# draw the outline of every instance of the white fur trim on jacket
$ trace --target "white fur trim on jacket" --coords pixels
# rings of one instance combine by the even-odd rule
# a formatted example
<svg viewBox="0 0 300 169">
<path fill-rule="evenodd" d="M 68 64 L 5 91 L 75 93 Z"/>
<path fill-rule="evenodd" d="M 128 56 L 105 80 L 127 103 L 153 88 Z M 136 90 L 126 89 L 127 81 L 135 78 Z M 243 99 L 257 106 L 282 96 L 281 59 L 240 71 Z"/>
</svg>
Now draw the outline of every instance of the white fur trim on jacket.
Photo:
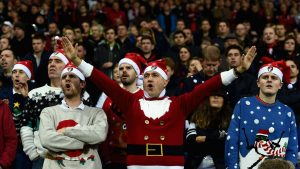
<svg viewBox="0 0 300 169">
<path fill-rule="evenodd" d="M 221 75 L 222 84 L 226 86 L 230 84 L 231 82 L 237 78 L 234 74 L 234 70 L 232 69 L 230 69 L 230 70 L 222 72 L 221 72 L 220 76 Z"/>
<path fill-rule="evenodd" d="M 92 65 L 88 63 L 83 60 L 82 60 L 79 66 L 78 67 L 78 68 L 82 73 L 85 77 L 90 77 L 93 69 L 94 67 Z"/>
</svg>

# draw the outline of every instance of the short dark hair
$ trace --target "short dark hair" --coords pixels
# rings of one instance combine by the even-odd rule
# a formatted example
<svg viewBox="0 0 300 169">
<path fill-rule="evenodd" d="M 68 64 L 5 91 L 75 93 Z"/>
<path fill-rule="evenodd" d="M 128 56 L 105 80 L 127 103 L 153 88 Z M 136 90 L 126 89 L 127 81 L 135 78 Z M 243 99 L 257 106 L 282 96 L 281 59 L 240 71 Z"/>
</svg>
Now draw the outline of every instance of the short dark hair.
<svg viewBox="0 0 300 169">
<path fill-rule="evenodd" d="M 183 31 L 179 30 L 177 30 L 173 33 L 173 37 L 172 38 L 174 39 L 176 35 L 181 34 L 185 37 L 183 38 L 186 38 L 186 36 Z"/>
<path fill-rule="evenodd" d="M 104 29 L 104 33 L 106 33 L 110 30 L 113 30 L 116 35 L 116 29 L 113 27 L 107 27 Z"/>
<path fill-rule="evenodd" d="M 166 57 L 164 58 L 166 62 L 166 65 L 170 67 L 171 69 L 175 70 L 176 68 L 176 64 L 173 59 L 169 57 Z"/>
<path fill-rule="evenodd" d="M 243 51 L 241 47 L 237 45 L 231 45 L 226 49 L 225 53 L 225 57 L 227 57 L 228 53 L 231 49 L 237 49 L 240 53 L 242 56 Z"/>
<path fill-rule="evenodd" d="M 154 39 L 150 36 L 146 35 L 142 35 L 141 41 L 146 40 L 150 40 L 153 45 L 155 45 Z"/>
<path fill-rule="evenodd" d="M 121 25 L 122 26 L 126 27 L 127 30 L 128 28 L 126 24 L 120 24 L 118 25 L 117 26 L 118 29 Z"/>
<path fill-rule="evenodd" d="M 39 33 L 34 34 L 32 36 L 32 40 L 35 39 L 41 39 L 43 41 L 47 40 L 46 39 L 44 35 Z"/>
<path fill-rule="evenodd" d="M 6 49 L 2 50 L 0 54 L 4 51 L 6 50 L 11 51 L 13 58 L 17 60 L 18 62 L 20 60 L 19 56 L 16 56 L 13 50 L 9 49 Z"/>
</svg>

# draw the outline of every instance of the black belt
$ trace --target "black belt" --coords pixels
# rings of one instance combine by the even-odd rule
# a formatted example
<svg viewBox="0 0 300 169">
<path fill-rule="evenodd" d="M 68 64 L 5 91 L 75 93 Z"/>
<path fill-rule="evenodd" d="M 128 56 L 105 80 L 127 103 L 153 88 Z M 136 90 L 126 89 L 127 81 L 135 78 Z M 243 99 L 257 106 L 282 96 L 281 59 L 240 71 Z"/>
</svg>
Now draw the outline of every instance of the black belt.
<svg viewBox="0 0 300 169">
<path fill-rule="evenodd" d="M 155 156 L 166 156 L 164 155 L 173 156 L 180 156 L 184 154 L 184 150 L 183 146 L 164 145 L 162 144 L 153 144 L 147 143 L 149 144 L 142 145 L 138 145 L 128 144 L 127 147 L 127 153 L 130 155 L 136 155 Z"/>
</svg>

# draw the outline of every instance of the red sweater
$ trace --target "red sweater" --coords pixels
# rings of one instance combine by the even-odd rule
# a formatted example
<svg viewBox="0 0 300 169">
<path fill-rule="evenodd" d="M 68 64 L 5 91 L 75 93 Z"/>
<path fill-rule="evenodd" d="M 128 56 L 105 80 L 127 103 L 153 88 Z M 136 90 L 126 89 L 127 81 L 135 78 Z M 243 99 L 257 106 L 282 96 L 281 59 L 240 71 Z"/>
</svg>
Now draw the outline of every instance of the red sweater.
<svg viewBox="0 0 300 169">
<path fill-rule="evenodd" d="M 135 149 L 136 154 L 128 152 L 127 161 L 127 165 L 146 165 L 169 166 L 184 166 L 184 158 L 183 153 L 176 154 L 178 149 L 175 149 L 171 148 L 174 154 L 169 155 L 165 152 L 167 148 L 165 147 L 179 147 L 183 145 L 184 127 L 184 122 L 189 113 L 192 113 L 210 92 L 219 88 L 222 84 L 220 75 L 215 76 L 204 83 L 197 85 L 193 91 L 177 97 L 167 97 L 150 99 L 154 101 L 165 100 L 170 101 L 170 105 L 164 115 L 154 120 L 147 117 L 141 107 L 142 102 L 147 102 L 147 99 L 142 96 L 137 96 L 126 91 L 100 71 L 94 68 L 91 75 L 91 79 L 100 89 L 104 91 L 111 100 L 116 103 L 124 114 L 126 119 L 128 135 L 127 140 L 128 145 L 132 145 L 139 148 Z M 164 154 L 161 156 L 148 156 L 144 153 L 145 151 L 146 144 L 161 144 Z M 161 150 L 155 145 L 150 145 L 149 149 Z M 148 151 L 150 153 L 154 153 L 149 151 Z"/>
<path fill-rule="evenodd" d="M 0 166 L 5 169 L 9 169 L 13 161 L 14 161 L 17 147 L 17 136 L 16 131 L 11 112 L 7 104 L 5 104 L 1 99 L 0 102 Z"/>
</svg>

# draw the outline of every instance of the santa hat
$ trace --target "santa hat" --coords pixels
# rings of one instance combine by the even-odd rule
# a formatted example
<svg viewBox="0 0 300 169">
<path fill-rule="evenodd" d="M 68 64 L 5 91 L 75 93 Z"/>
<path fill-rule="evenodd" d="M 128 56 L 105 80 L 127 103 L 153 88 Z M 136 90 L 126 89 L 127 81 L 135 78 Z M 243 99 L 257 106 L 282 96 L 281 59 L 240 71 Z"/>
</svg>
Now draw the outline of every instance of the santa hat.
<svg viewBox="0 0 300 169">
<path fill-rule="evenodd" d="M 290 82 L 290 67 L 286 65 L 285 60 L 275 61 L 270 58 L 266 57 L 262 57 L 261 60 L 264 64 L 265 63 L 259 70 L 258 74 L 258 78 L 264 73 L 265 73 L 269 72 L 274 74 L 278 76 L 279 77 L 281 81 L 284 81 L 287 85 L 288 83 L 288 88 L 290 89 L 293 87 L 291 83 Z"/>
<path fill-rule="evenodd" d="M 136 72 L 139 76 L 147 64 L 147 62 L 143 57 L 136 53 L 127 53 L 124 58 L 120 60 L 118 65 L 120 66 L 121 64 L 126 63 L 131 65 Z"/>
<path fill-rule="evenodd" d="M 57 130 L 68 127 L 73 127 L 79 124 L 75 121 L 71 119 L 67 119 L 69 120 L 64 120 L 59 122 L 56 128 L 56 130 Z M 63 153 L 70 157 L 77 157 L 81 155 L 82 153 L 82 151 L 80 150 L 69 150 L 71 151 L 66 151 Z"/>
<path fill-rule="evenodd" d="M 166 80 L 168 80 L 167 70 L 166 61 L 164 59 L 160 59 L 149 63 L 148 64 L 145 70 L 144 69 L 144 74 L 149 71 L 154 71 L 158 73 Z"/>
<path fill-rule="evenodd" d="M 269 131 L 268 130 L 260 129 L 256 135 L 263 136 L 268 136 L 269 135 Z"/>
<path fill-rule="evenodd" d="M 56 51 L 51 54 L 49 58 L 50 59 L 54 57 L 55 56 L 59 58 L 61 60 L 66 64 L 70 63 L 69 62 L 68 58 L 65 56 L 65 52 L 64 51 L 61 43 L 61 39 L 57 36 L 55 36 L 56 44 Z"/>
<path fill-rule="evenodd" d="M 30 79 L 34 79 L 33 76 L 34 76 L 33 71 L 33 66 L 32 61 L 28 60 L 23 60 L 25 61 L 20 61 L 15 64 L 12 70 L 12 71 L 17 69 L 22 70 L 23 70 L 28 77 Z"/>
<path fill-rule="evenodd" d="M 62 72 L 61 75 L 62 78 L 64 74 L 69 72 L 73 73 L 82 80 L 83 80 L 84 82 L 85 78 L 81 71 L 79 71 L 77 67 L 73 64 L 70 62 L 65 66 L 65 67 Z"/>
</svg>

